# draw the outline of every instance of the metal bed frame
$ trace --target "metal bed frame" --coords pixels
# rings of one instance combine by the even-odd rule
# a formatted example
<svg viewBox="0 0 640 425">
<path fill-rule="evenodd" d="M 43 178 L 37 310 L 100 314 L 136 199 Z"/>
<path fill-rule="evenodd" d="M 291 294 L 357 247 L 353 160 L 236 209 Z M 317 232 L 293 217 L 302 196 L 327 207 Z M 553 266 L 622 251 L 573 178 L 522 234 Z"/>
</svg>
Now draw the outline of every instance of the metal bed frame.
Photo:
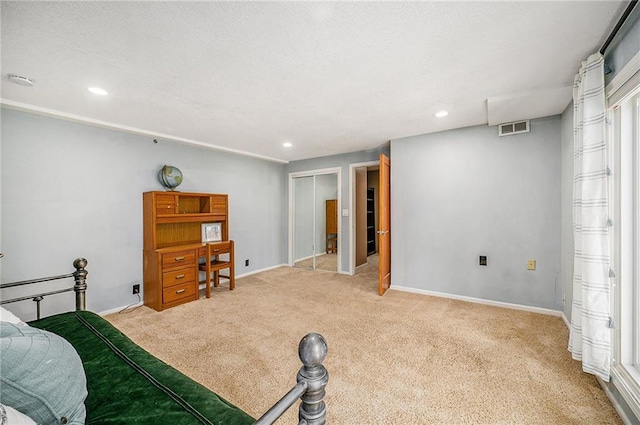
<svg viewBox="0 0 640 425">
<path fill-rule="evenodd" d="M 328 373 L 322 363 L 326 357 L 328 349 L 326 341 L 322 335 L 315 333 L 309 333 L 303 337 L 299 344 L 298 351 L 299 357 L 303 365 L 298 372 L 296 380 L 297 384 L 253 424 L 256 425 L 268 425 L 272 424 L 300 399 L 299 412 L 299 425 L 324 425 L 326 421 L 326 406 L 324 402 L 325 388 L 328 382 Z M 0 305 L 32 299 L 36 303 L 37 319 L 41 319 L 41 312 L 40 303 L 46 296 L 74 291 L 75 295 L 76 310 L 86 310 L 87 270 L 87 260 L 83 258 L 77 258 L 73 263 L 75 271 L 68 274 L 0 284 L 0 290 L 15 287 L 62 279 L 73 278 L 74 283 L 72 287 L 4 300 L 0 300 Z"/>
<path fill-rule="evenodd" d="M 0 301 L 0 305 L 32 299 L 36 303 L 37 317 L 38 321 L 41 317 L 41 311 L 40 304 L 45 296 L 63 293 L 73 291 L 75 292 L 76 306 L 76 310 L 86 310 L 86 290 L 87 288 L 86 277 L 88 273 L 85 268 L 87 264 L 87 260 L 83 258 L 78 258 L 72 263 L 76 270 L 72 273 L 61 275 L 8 283 L 0 284 L 0 290 L 8 288 L 27 285 L 49 281 L 59 280 L 73 277 L 75 286 L 59 290 L 45 292 L 33 295 L 10 299 Z"/>
</svg>

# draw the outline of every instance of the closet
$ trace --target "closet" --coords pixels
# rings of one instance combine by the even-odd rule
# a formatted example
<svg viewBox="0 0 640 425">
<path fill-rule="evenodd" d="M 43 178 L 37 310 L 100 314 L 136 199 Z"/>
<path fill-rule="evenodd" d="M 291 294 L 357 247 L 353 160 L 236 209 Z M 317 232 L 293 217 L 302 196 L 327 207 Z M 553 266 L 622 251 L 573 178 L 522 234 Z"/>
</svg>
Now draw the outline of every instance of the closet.
<svg viewBox="0 0 640 425">
<path fill-rule="evenodd" d="M 367 231 L 367 254 L 368 256 L 376 253 L 376 228 L 375 205 L 375 189 L 371 187 L 367 188 L 366 209 L 367 219 L 366 217 Z"/>
<path fill-rule="evenodd" d="M 378 200 L 379 172 L 377 166 L 362 166 L 354 169 L 354 203 L 355 207 L 354 216 L 354 230 L 355 248 L 354 263 L 356 267 L 366 264 L 369 256 L 376 254 L 378 251 Z"/>
<path fill-rule="evenodd" d="M 290 262 L 293 266 L 306 268 L 338 271 L 339 239 L 339 222 L 338 217 L 339 200 L 338 172 L 324 172 L 294 173 L 290 174 L 290 205 L 291 209 L 290 224 L 290 247 L 291 251 Z"/>
</svg>

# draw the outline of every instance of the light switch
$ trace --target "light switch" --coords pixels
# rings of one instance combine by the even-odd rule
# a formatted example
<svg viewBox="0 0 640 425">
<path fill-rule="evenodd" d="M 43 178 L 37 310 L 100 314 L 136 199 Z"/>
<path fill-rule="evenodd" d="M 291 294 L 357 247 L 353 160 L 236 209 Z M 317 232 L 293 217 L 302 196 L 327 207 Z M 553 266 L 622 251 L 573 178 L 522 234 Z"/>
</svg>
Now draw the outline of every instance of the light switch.
<svg viewBox="0 0 640 425">
<path fill-rule="evenodd" d="M 535 270 L 536 268 L 536 260 L 528 260 L 527 263 L 527 270 Z"/>
<path fill-rule="evenodd" d="M 342 212 L 342 216 L 344 217 L 348 217 L 349 215 L 349 210 L 347 209 L 343 209 Z"/>
</svg>

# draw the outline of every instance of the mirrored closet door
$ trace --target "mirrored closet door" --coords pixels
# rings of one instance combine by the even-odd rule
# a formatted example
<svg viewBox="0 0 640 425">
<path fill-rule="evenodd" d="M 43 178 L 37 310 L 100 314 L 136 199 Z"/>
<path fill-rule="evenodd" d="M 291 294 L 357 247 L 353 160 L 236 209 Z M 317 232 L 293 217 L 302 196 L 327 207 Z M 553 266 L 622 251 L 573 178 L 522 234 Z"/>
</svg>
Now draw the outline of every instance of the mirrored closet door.
<svg viewBox="0 0 640 425">
<path fill-rule="evenodd" d="M 338 173 L 330 173 L 296 177 L 292 179 L 293 199 L 293 264 L 297 267 L 334 271 L 338 271 Z"/>
<path fill-rule="evenodd" d="M 293 239 L 294 265 L 298 267 L 310 268 L 315 269 L 314 240 L 314 196 L 315 176 L 293 178 L 293 191 L 294 195 L 293 212 Z"/>
</svg>

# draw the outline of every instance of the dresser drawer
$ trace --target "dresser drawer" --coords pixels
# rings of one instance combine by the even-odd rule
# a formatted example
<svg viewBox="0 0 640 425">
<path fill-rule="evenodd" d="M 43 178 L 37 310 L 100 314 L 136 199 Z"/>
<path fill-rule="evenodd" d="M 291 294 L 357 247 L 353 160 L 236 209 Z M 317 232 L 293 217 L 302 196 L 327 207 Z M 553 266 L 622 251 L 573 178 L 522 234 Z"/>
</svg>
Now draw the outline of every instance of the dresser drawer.
<svg viewBox="0 0 640 425">
<path fill-rule="evenodd" d="M 195 266 L 196 257 L 195 250 L 187 250 L 183 251 L 178 251 L 167 253 L 162 255 L 162 268 L 163 270 L 179 268 L 184 268 L 190 266 Z"/>
<path fill-rule="evenodd" d="M 196 284 L 193 282 L 178 285 L 163 289 L 163 303 L 166 304 L 174 302 L 183 299 L 195 299 L 196 288 Z"/>
<path fill-rule="evenodd" d="M 165 288 L 180 284 L 182 284 L 195 281 L 195 271 L 193 266 L 188 268 L 171 271 L 163 273 L 163 287 Z"/>
</svg>

